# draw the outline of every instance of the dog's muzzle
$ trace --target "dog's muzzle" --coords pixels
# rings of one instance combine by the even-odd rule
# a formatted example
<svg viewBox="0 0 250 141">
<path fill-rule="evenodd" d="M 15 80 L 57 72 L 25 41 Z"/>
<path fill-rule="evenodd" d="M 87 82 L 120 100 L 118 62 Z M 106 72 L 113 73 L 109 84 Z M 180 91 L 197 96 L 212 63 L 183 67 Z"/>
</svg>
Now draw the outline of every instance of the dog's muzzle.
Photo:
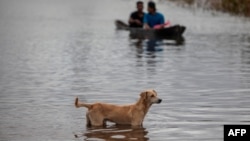
<svg viewBox="0 0 250 141">
<path fill-rule="evenodd" d="M 157 104 L 158 102 L 158 104 L 162 102 L 162 99 L 158 99 Z"/>
</svg>

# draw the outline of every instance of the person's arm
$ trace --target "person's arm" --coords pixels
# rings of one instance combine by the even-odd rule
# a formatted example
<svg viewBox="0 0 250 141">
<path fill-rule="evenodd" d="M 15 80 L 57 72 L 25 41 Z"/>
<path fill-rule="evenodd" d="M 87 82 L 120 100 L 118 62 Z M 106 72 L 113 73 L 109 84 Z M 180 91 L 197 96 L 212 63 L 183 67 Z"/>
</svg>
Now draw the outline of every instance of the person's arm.
<svg viewBox="0 0 250 141">
<path fill-rule="evenodd" d="M 164 16 L 161 14 L 161 19 L 160 24 L 164 24 L 165 22 Z"/>
<path fill-rule="evenodd" d="M 142 25 L 141 21 L 137 19 L 133 18 L 136 16 L 132 13 L 129 19 L 129 23 L 131 24 L 136 23 L 138 25 Z"/>
<path fill-rule="evenodd" d="M 159 24 L 154 26 L 153 28 L 155 29 L 159 29 L 164 28 L 165 24 L 164 16 L 163 15 L 159 13 L 160 15 L 160 23 Z"/>
<path fill-rule="evenodd" d="M 133 13 L 131 13 L 129 18 L 128 23 L 131 24 L 133 23 L 133 17 L 132 19 Z"/>
<path fill-rule="evenodd" d="M 146 29 L 150 29 L 150 26 L 146 23 L 144 23 L 143 28 Z"/>
<path fill-rule="evenodd" d="M 130 18 L 129 21 L 130 24 L 135 23 L 139 25 L 142 25 L 141 21 L 137 19 Z"/>
<path fill-rule="evenodd" d="M 130 17 L 128 22 L 131 24 L 135 22 L 134 21 L 132 17 Z"/>
<path fill-rule="evenodd" d="M 134 20 L 133 15 L 134 17 L 133 13 L 131 13 L 128 21 L 130 24 L 134 23 Z"/>
<path fill-rule="evenodd" d="M 150 25 L 149 27 L 148 22 L 146 14 L 144 14 L 143 21 L 143 28 L 146 29 L 150 29 Z"/>
</svg>

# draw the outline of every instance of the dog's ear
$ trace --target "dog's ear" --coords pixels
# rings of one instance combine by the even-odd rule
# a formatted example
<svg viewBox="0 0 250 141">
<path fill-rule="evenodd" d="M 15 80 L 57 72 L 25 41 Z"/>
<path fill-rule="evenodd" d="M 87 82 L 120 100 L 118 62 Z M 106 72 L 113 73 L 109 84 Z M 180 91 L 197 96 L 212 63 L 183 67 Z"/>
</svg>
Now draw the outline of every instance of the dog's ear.
<svg viewBox="0 0 250 141">
<path fill-rule="evenodd" d="M 146 99 L 148 94 L 147 91 L 145 91 L 140 94 L 141 98 Z"/>
<path fill-rule="evenodd" d="M 153 88 L 153 92 L 157 95 L 157 93 Z"/>
</svg>

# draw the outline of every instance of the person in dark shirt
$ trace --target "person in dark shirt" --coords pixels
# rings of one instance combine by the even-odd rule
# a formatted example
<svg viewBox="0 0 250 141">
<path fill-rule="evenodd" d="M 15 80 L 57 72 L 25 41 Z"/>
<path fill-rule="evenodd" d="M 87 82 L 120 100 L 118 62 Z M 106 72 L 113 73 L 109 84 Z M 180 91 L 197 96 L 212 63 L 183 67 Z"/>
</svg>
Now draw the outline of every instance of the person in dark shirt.
<svg viewBox="0 0 250 141">
<path fill-rule="evenodd" d="M 143 19 L 144 15 L 143 8 L 143 2 L 141 1 L 139 1 L 136 3 L 137 7 L 137 11 L 136 11 L 132 13 L 131 14 L 129 20 L 129 26 L 131 27 L 142 28 L 143 26 Z"/>
</svg>

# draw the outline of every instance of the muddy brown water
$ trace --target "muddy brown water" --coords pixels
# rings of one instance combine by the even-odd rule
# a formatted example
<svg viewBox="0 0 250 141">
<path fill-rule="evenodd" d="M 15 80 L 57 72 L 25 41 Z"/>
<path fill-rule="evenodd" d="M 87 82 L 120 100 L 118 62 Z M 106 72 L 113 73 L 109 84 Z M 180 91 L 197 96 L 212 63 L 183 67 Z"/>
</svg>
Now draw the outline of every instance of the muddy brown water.
<svg viewBox="0 0 250 141">
<path fill-rule="evenodd" d="M 159 9 L 172 24 L 181 24 L 187 27 L 184 43 L 177 45 L 173 42 L 164 40 L 158 41 L 153 45 L 157 48 L 154 52 L 146 50 L 149 44 L 147 40 L 139 41 L 135 39 L 130 39 L 128 31 L 120 31 L 115 29 L 114 20 L 119 19 L 126 21 L 128 16 L 134 9 L 134 0 L 96 0 L 92 1 L 82 0 L 21 0 L 0 0 L 0 137 L 0 141 L 67 140 L 132 140 L 149 141 L 168 140 L 190 140 L 218 141 L 223 140 L 223 124 L 250 124 L 250 20 L 225 14 L 202 10 L 178 7 L 171 3 L 160 1 L 156 2 Z M 75 96 L 79 96 L 80 100 L 91 103 L 97 101 L 121 104 L 133 103 L 137 100 L 141 91 L 152 87 L 158 92 L 158 96 L 163 99 L 162 103 L 151 107 L 146 117 L 142 128 L 132 128 L 128 126 L 115 126 L 111 124 L 106 128 L 85 128 L 85 115 L 86 109 L 76 109 L 73 105 Z"/>
</svg>

